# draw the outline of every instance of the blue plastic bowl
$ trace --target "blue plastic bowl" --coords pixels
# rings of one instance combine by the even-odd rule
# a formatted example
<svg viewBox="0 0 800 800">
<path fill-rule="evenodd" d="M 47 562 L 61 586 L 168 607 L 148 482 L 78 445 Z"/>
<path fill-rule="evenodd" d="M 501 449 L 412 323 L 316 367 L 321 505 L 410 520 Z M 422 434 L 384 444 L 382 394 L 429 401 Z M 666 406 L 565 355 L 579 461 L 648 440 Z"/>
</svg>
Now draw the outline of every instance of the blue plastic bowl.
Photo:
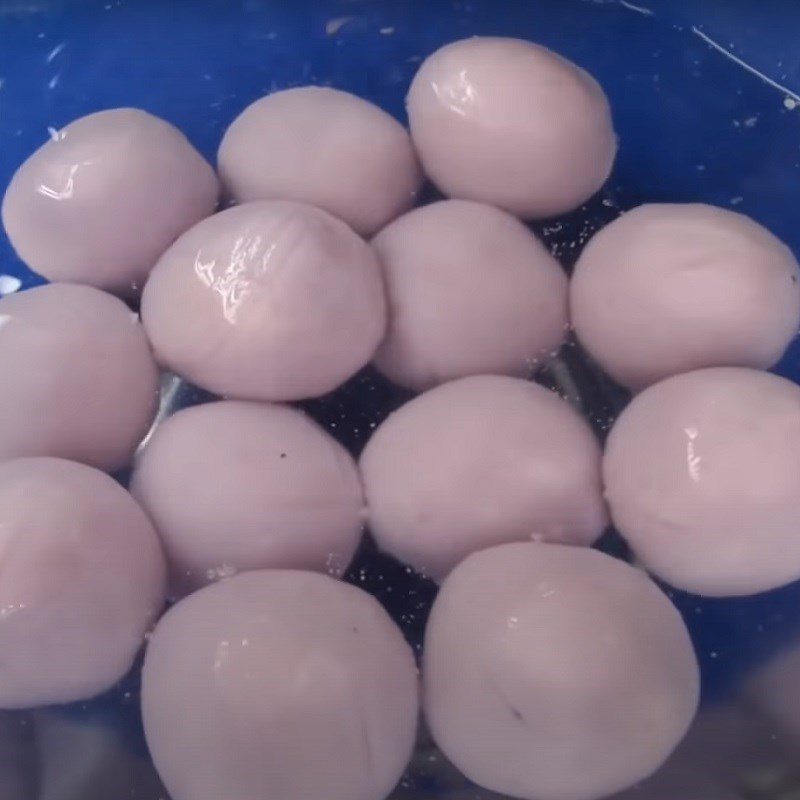
<svg viewBox="0 0 800 800">
<path fill-rule="evenodd" d="M 590 233 L 625 208 L 647 201 L 703 201 L 737 209 L 765 224 L 800 254 L 800 3 L 738 0 L 427 0 L 259 0 L 176 2 L 101 0 L 8 0 L 0 3 L 0 187 L 6 185 L 16 167 L 57 128 L 90 111 L 119 106 L 140 106 L 175 123 L 212 162 L 224 128 L 252 100 L 272 90 L 307 83 L 327 84 L 359 94 L 404 120 L 404 94 L 420 61 L 445 42 L 475 34 L 524 36 L 553 48 L 592 72 L 609 93 L 620 138 L 620 154 L 607 190 L 574 214 L 536 227 L 569 266 Z M 794 783 L 800 743 L 800 655 L 793 661 L 795 640 L 800 648 L 800 584 L 747 599 L 707 600 L 671 592 L 692 631 L 703 671 L 704 707 L 689 739 L 663 773 L 625 797 L 709 800 L 742 796 L 777 797 Z M 147 760 L 138 714 L 136 669 L 118 688 L 91 703 L 37 712 L 34 725 L 25 714 L 12 717 L 17 746 L 28 748 L 34 731 L 40 757 L 28 766 L 41 785 L 40 800 L 153 800 L 166 797 Z M 334 395 L 304 406 L 356 452 L 370 430 L 403 396 L 367 370 Z M 359 555 L 349 579 L 372 590 L 384 603 L 417 646 L 434 588 L 367 546 Z M 396 798 L 488 798 L 449 767 L 424 736 Z M 571 350 L 563 361 L 593 407 L 592 413 L 602 430 L 625 398 L 584 368 Z M 29 287 L 41 282 L 18 259 L 0 235 L 0 293 Z M 800 346 L 795 341 L 776 371 L 800 381 Z M 183 404 L 203 398 L 187 386 L 178 397 Z M 0 795 L 5 763 L 0 755 Z M 620 549 L 613 536 L 604 546 Z"/>
</svg>

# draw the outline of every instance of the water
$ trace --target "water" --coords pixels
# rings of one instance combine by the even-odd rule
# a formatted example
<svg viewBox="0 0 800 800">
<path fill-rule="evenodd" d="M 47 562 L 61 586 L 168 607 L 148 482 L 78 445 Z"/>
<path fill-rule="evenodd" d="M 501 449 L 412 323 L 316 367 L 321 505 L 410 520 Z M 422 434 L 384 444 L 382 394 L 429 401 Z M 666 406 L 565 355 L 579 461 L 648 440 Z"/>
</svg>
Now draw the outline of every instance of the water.
<svg viewBox="0 0 800 800">
<path fill-rule="evenodd" d="M 627 208 L 645 201 L 705 201 L 753 215 L 800 253 L 800 230 L 796 215 L 800 169 L 800 52 L 790 33 L 800 25 L 800 14 L 787 3 L 714 2 L 655 0 L 634 3 L 597 0 L 493 0 L 364 2 L 354 0 L 203 2 L 166 6 L 154 0 L 70 3 L 63 0 L 3 3 L 0 9 L 0 182 L 4 186 L 19 163 L 49 135 L 73 118 L 101 108 L 130 105 L 142 107 L 177 124 L 211 160 L 225 125 L 249 102 L 268 91 L 313 81 L 356 92 L 403 119 L 403 95 L 421 59 L 445 42 L 476 33 L 527 36 L 562 53 L 593 72 L 609 93 L 620 138 L 620 158 L 606 190 L 577 212 L 534 227 L 569 271 L 589 235 Z M 751 598 L 712 601 L 670 591 L 690 629 L 702 667 L 704 706 L 692 731 L 668 766 L 644 786 L 625 794 L 626 800 L 786 798 L 800 786 L 800 703 L 800 584 Z M 0 797 L 12 800 L 156 800 L 166 798 L 147 756 L 138 717 L 138 665 L 120 685 L 101 698 L 67 707 L 0 716 Z M 356 455 L 375 427 L 410 396 L 368 369 L 330 396 L 300 405 Z M 435 587 L 364 541 L 345 579 L 373 593 L 387 608 L 417 652 Z M 570 343 L 538 378 L 583 411 L 600 438 L 628 399 Z M 489 800 L 495 796 L 470 786 L 436 750 L 423 729 L 413 763 L 394 796 L 395 800 Z M 30 287 L 38 282 L 0 237 L 0 292 Z M 209 399 L 208 395 L 178 382 L 165 383 L 165 411 Z M 800 344 L 795 341 L 776 371 L 800 379 Z M 625 559 L 628 549 L 612 531 L 600 543 L 606 551 Z M 745 24 L 745 14 L 760 15 L 758 24 Z"/>
</svg>

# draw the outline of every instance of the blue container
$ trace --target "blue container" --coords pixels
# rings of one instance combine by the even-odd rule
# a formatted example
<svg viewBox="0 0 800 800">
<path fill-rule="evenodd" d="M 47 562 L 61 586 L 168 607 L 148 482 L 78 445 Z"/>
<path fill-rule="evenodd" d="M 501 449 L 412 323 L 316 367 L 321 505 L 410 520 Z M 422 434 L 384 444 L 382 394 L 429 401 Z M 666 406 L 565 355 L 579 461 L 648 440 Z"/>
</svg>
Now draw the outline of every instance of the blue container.
<svg viewBox="0 0 800 800">
<path fill-rule="evenodd" d="M 5 186 L 17 166 L 56 129 L 77 117 L 102 108 L 136 105 L 174 122 L 212 162 L 224 128 L 251 100 L 276 89 L 314 82 L 356 92 L 404 120 L 404 94 L 421 60 L 445 42 L 475 34 L 521 36 L 547 45 L 594 73 L 609 94 L 620 139 L 620 155 L 607 189 L 579 212 L 538 227 L 569 267 L 588 235 L 625 208 L 647 201 L 701 201 L 741 210 L 766 225 L 800 254 L 800 3 L 738 0 L 385 0 L 258 0 L 178 2 L 104 0 L 8 0 L 0 3 L 0 187 Z M 786 797 L 797 781 L 800 741 L 800 586 L 745 599 L 709 600 L 671 592 L 692 631 L 703 671 L 704 707 L 685 744 L 662 773 L 624 796 L 630 800 Z M 0 795 L 11 800 L 106 800 L 167 798 L 147 759 L 138 714 L 137 669 L 119 687 L 100 699 L 70 707 L 0 718 Z M 368 371 L 332 396 L 304 406 L 356 452 L 370 428 L 404 397 Z M 417 646 L 434 588 L 366 547 L 349 577 L 379 596 Z M 450 768 L 424 736 L 396 798 L 489 798 Z M 592 404 L 601 429 L 625 400 L 568 351 L 564 362 Z M 0 293 L 40 283 L 0 235 Z M 800 381 L 800 346 L 795 342 L 776 371 Z M 196 402 L 203 397 L 186 386 L 180 402 Z M 20 754 L 12 768 L 3 758 L 12 744 Z M 603 545 L 624 554 L 620 543 L 611 536 Z M 9 788 L 15 776 L 23 781 L 17 790 Z"/>
</svg>

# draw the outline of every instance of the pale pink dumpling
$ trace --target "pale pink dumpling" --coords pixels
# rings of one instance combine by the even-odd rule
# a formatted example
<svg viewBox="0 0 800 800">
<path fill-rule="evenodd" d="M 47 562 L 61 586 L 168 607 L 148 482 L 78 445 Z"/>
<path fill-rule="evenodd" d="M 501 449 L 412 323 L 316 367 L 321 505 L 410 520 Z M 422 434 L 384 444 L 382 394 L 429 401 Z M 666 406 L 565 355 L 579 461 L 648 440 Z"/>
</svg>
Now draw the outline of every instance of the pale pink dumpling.
<svg viewBox="0 0 800 800">
<path fill-rule="evenodd" d="M 635 208 L 593 236 L 575 267 L 570 289 L 572 323 L 582 345 L 606 372 L 621 384 L 636 390 L 674 374 L 704 367 L 731 365 L 767 368 L 777 362 L 800 326 L 800 270 L 789 248 L 759 224 L 741 214 L 703 204 L 653 204 Z"/>
<path fill-rule="evenodd" d="M 146 515 L 124 489 L 106 475 L 90 467 L 61 459 L 34 458 L 5 461 L 0 466 L 0 647 L 4 655 L 0 675 L 0 708 L 21 708 L 86 699 L 109 688 L 126 673 L 164 603 L 166 570 L 158 539 Z"/>
<path fill-rule="evenodd" d="M 156 766 L 173 800 L 220 800 L 224 798 L 273 800 L 384 800 L 398 781 L 411 755 L 417 725 L 418 707 L 417 673 L 411 649 L 379 603 L 361 590 L 319 574 L 289 571 L 262 571 L 240 575 L 201 590 L 178 603 L 160 621 L 150 641 L 143 671 L 142 707 L 146 738 Z"/>
<path fill-rule="evenodd" d="M 527 800 L 595 800 L 632 785 L 657 770 L 688 730 L 698 704 L 699 672 L 689 636 L 679 613 L 645 573 L 592 549 L 533 543 L 512 543 L 471 555 L 446 578 L 433 607 L 426 631 L 422 664 L 424 712 L 434 738 L 447 757 L 473 782 L 506 795 Z"/>
<path fill-rule="evenodd" d="M 449 379 L 485 373 L 525 376 L 547 361 L 560 346 L 567 332 L 567 281 L 564 271 L 540 241 L 516 218 L 496 208 L 468 201 L 453 200 L 434 203 L 408 213 L 385 228 L 372 241 L 384 267 L 390 311 L 388 333 L 376 355 L 376 366 L 396 383 L 414 389 L 425 389 Z"/>
<path fill-rule="evenodd" d="M 343 220 L 361 235 L 370 235 L 411 206 L 422 182 L 422 175 L 407 131 L 387 113 L 371 103 L 352 94 L 327 87 L 305 86 L 276 92 L 254 102 L 235 119 L 225 133 L 218 154 L 218 167 L 225 190 L 238 202 L 278 199 L 299 201 L 321 207 Z"/>
<path fill-rule="evenodd" d="M 350 562 L 361 537 L 364 504 L 360 480 L 354 460 L 345 449 L 313 421 L 300 412 L 285 406 L 237 401 L 223 401 L 184 409 L 160 424 L 137 459 L 130 489 L 151 517 L 161 537 L 171 569 L 173 593 L 181 595 L 215 579 L 241 571 L 268 567 L 306 569 L 340 575 Z"/>
<path fill-rule="evenodd" d="M 590 428 L 566 402 L 549 390 L 521 379 L 499 376 L 475 376 L 443 384 L 413 399 L 390 416 L 375 432 L 361 456 L 360 465 L 367 500 L 370 530 L 381 548 L 435 580 L 441 580 L 458 562 L 474 551 L 509 541 L 538 539 L 587 546 L 602 534 L 607 522 L 600 484 L 600 448 Z"/>
<path fill-rule="evenodd" d="M 2 203 L 2 220 L 15 251 L 32 269 L 51 280 L 83 283 L 123 294 L 137 293 L 157 259 L 179 234 L 214 210 L 218 196 L 218 182 L 213 170 L 176 127 L 140 109 L 120 108 L 90 114 L 67 125 L 24 162 L 13 177 Z"/>
<path fill-rule="evenodd" d="M 714 596 L 746 595 L 771 589 L 800 578 L 800 388 L 784 378 L 748 368 L 718 367 L 678 375 L 651 386 L 635 398 L 615 423 L 607 442 L 603 466 L 606 495 L 614 522 L 644 565 L 662 579 L 679 588 L 699 594 Z"/>
<path fill-rule="evenodd" d="M 160 363 L 204 389 L 230 397 L 255 400 L 292 400 L 321 395 L 336 388 L 370 360 L 385 331 L 386 311 L 383 284 L 378 262 L 373 250 L 342 221 L 315 207 L 292 202 L 268 201 L 243 204 L 214 215 L 185 233 L 161 258 L 149 278 L 142 299 L 142 319 Z"/>
<path fill-rule="evenodd" d="M 0 396 L 0 459 L 22 456 L 55 456 L 82 462 L 110 471 L 126 465 L 155 415 L 158 398 L 158 371 L 139 319 L 118 299 L 88 286 L 52 284 L 0 298 L 0 372 L 5 378 Z"/>
<path fill-rule="evenodd" d="M 599 84 L 583 69 L 546 48 L 524 40 L 493 37 L 473 37 L 445 45 L 426 59 L 414 78 L 406 101 L 412 137 L 427 175 L 448 196 L 487 202 L 526 218 L 551 216 L 573 209 L 599 190 L 611 171 L 617 147 L 608 101 Z"/>
</svg>

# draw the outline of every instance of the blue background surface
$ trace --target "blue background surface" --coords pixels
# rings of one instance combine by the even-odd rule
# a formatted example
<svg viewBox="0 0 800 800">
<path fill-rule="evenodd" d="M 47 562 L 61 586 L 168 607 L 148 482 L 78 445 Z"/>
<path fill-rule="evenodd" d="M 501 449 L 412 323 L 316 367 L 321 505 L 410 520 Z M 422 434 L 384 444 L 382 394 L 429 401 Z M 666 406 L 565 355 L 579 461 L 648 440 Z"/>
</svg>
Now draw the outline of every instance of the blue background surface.
<svg viewBox="0 0 800 800">
<path fill-rule="evenodd" d="M 56 129 L 89 111 L 120 106 L 140 106 L 178 125 L 211 162 L 225 126 L 253 99 L 278 88 L 311 83 L 330 85 L 358 93 L 405 121 L 404 95 L 420 60 L 447 41 L 475 34 L 511 35 L 533 39 L 558 51 L 592 72 L 609 94 L 620 139 L 619 159 L 604 196 L 576 214 L 537 227 L 569 263 L 590 231 L 622 209 L 647 201 L 704 201 L 739 210 L 765 224 L 800 254 L 800 96 L 800 38 L 800 3 L 739 0 L 636 0 L 457 0 L 362 2 L 358 0 L 260 0 L 184 2 L 93 0 L 85 2 L 0 2 L 0 187 L 5 186 L 18 165 Z M 706 702 L 725 699 L 745 673 L 800 636 L 800 585 L 757 597 L 722 601 L 673 595 L 692 631 L 702 665 Z M 342 419 L 336 434 L 357 450 L 369 427 L 354 431 L 353 418 L 376 420 L 402 398 L 368 376 L 359 378 L 335 398 L 308 407 L 325 422 Z M 405 572 L 387 561 L 378 568 L 368 559 L 373 571 L 365 582 L 398 615 L 408 615 L 391 595 L 414 591 L 423 607 L 433 590 L 423 585 L 401 590 Z M 40 281 L 17 260 L 6 239 L 0 234 L 0 273 L 19 277 L 26 288 Z M 777 371 L 800 380 L 800 345 L 795 341 Z M 399 620 L 412 640 L 418 637 L 421 619 Z"/>
</svg>

